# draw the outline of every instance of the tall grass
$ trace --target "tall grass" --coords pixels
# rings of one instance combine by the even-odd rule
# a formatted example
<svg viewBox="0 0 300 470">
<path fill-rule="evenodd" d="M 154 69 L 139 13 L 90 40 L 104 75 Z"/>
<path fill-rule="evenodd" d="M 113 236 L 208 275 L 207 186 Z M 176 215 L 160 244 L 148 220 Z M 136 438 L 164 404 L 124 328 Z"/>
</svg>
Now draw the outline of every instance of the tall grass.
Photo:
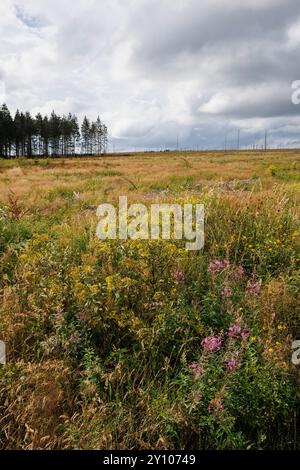
<svg viewBox="0 0 300 470">
<path fill-rule="evenodd" d="M 45 193 L 45 202 L 50 203 L 58 199 L 64 204 L 57 217 L 26 213 L 14 220 L 12 213 L 2 213 L 0 220 L 1 292 L 0 337 L 7 342 L 8 364 L 0 368 L 0 449 L 292 449 L 300 447 L 299 416 L 299 371 L 291 363 L 291 344 L 300 333 L 300 239 L 297 195 L 289 188 L 278 186 L 271 192 L 247 191 L 222 192 L 209 188 L 187 197 L 194 181 L 186 176 L 168 179 L 178 201 L 206 203 L 206 239 L 204 251 L 188 253 L 181 242 L 112 241 L 103 243 L 95 239 L 95 216 L 79 212 L 82 203 L 72 203 L 73 189 L 58 188 Z M 96 178 L 81 185 L 82 191 L 96 191 L 102 187 L 101 179 Z"/>
</svg>

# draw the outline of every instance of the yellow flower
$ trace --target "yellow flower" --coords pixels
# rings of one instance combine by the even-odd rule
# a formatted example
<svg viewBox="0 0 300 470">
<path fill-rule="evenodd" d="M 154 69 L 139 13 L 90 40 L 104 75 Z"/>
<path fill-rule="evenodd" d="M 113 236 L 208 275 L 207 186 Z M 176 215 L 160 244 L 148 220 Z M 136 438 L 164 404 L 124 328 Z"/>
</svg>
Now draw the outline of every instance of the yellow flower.
<svg viewBox="0 0 300 470">
<path fill-rule="evenodd" d="M 277 325 L 279 326 L 277 327 L 279 331 L 286 330 L 286 326 L 282 324 L 279 324 L 281 325 Z"/>
<path fill-rule="evenodd" d="M 83 272 L 88 274 L 89 273 L 92 271 L 92 267 L 88 265 L 84 266 L 82 270 L 83 270 Z"/>
<path fill-rule="evenodd" d="M 90 285 L 90 289 L 93 294 L 95 294 L 99 291 L 99 287 L 96 285 L 92 285 L 91 287 Z"/>
<path fill-rule="evenodd" d="M 293 231 L 291 238 L 292 236 L 293 241 L 294 240 L 298 237 L 298 232 L 296 231 L 294 233 Z"/>
<path fill-rule="evenodd" d="M 113 288 L 113 278 L 112 276 L 108 276 L 106 279 L 107 289 L 108 292 L 112 292 Z"/>
<path fill-rule="evenodd" d="M 268 352 L 271 354 L 275 351 L 274 350 L 273 348 L 269 348 Z"/>
</svg>

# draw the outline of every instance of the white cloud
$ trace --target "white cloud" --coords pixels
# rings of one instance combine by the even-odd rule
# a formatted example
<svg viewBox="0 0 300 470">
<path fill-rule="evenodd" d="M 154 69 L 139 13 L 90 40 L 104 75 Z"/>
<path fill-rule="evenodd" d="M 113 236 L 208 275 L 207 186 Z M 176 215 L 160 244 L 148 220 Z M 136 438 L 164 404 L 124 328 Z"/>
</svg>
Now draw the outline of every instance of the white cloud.
<svg viewBox="0 0 300 470">
<path fill-rule="evenodd" d="M 275 125 L 278 119 L 281 123 L 275 130 L 281 135 L 284 131 L 294 142 L 298 111 L 290 102 L 290 83 L 298 78 L 299 60 L 298 54 L 300 6 L 298 0 L 206 0 L 125 0 L 43 0 L 0 0 L 0 77 L 5 83 L 7 103 L 12 110 L 19 108 L 37 112 L 50 113 L 54 107 L 59 113 L 76 112 L 81 119 L 85 113 L 94 118 L 100 113 L 107 122 L 118 145 L 128 147 L 142 146 L 175 145 L 178 132 L 187 146 L 190 141 L 193 146 L 200 140 L 209 142 L 209 146 L 223 145 L 224 135 L 230 132 L 234 133 L 237 125 L 243 128 L 248 143 L 264 125 Z"/>
</svg>

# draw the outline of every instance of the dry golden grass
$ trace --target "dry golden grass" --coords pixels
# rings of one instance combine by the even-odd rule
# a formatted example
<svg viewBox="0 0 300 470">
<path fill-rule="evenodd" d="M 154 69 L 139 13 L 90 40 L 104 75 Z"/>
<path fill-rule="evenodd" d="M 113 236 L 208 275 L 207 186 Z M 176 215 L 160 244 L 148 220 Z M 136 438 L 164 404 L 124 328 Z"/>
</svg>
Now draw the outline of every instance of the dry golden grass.
<svg viewBox="0 0 300 470">
<path fill-rule="evenodd" d="M 43 161 L 30 162 L 26 161 L 0 162 L 0 201 L 6 201 L 9 190 L 32 201 L 39 198 L 40 194 L 57 188 L 87 193 L 89 189 L 84 187 L 84 183 L 88 183 L 92 178 L 96 178 L 105 196 L 115 197 L 123 193 L 130 191 L 135 193 L 135 197 L 144 196 L 147 191 L 171 188 L 182 183 L 185 179 L 190 178 L 194 186 L 201 185 L 212 185 L 219 181 L 246 180 L 260 180 L 263 184 L 265 190 L 272 189 L 275 179 L 269 169 L 272 165 L 282 172 L 293 170 L 293 175 L 299 174 L 300 162 L 300 151 L 285 151 L 253 152 L 246 151 L 236 152 L 213 152 L 157 153 L 110 156 L 95 158 L 65 159 L 54 159 Z"/>
</svg>

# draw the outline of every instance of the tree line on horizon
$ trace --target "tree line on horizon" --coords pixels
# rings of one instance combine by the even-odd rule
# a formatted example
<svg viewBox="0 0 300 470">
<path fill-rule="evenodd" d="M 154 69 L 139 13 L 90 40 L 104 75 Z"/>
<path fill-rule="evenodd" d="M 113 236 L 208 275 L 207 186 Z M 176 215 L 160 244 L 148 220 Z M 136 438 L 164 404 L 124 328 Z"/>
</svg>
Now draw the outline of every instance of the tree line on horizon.
<svg viewBox="0 0 300 470">
<path fill-rule="evenodd" d="M 108 142 L 108 129 L 99 116 L 94 122 L 90 120 L 85 116 L 80 127 L 76 115 L 71 114 L 60 116 L 53 111 L 50 116 L 39 113 L 33 118 L 29 112 L 21 112 L 18 109 L 13 117 L 5 103 L 0 108 L 0 157 L 7 159 L 17 157 L 24 157 L 28 158 L 37 157 L 60 156 L 70 156 L 78 154 L 87 155 L 100 155 L 107 152 Z"/>
</svg>

